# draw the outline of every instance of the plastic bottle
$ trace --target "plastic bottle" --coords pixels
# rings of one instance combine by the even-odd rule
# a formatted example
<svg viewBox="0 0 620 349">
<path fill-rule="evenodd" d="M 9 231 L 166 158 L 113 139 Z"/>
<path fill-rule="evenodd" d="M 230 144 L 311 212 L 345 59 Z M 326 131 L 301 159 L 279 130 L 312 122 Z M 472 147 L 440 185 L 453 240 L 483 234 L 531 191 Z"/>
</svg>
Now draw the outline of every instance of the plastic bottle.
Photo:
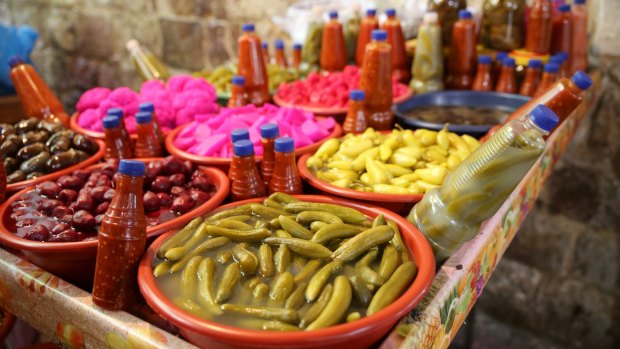
<svg viewBox="0 0 620 349">
<path fill-rule="evenodd" d="M 293 46 L 293 55 L 292 66 L 294 69 L 298 69 L 301 64 L 302 60 L 302 45 L 296 42 Z"/>
<path fill-rule="evenodd" d="M 233 150 L 234 148 L 234 143 L 241 140 L 250 140 L 249 131 L 246 129 L 242 128 L 239 128 L 231 130 L 230 135 L 231 144 L 233 145 Z M 229 169 L 228 175 L 230 180 L 232 181 L 235 174 L 232 170 L 232 165 Z"/>
<path fill-rule="evenodd" d="M 520 87 L 519 94 L 526 96 L 533 96 L 537 89 L 539 85 L 541 80 L 542 70 L 542 61 L 537 59 L 530 59 L 525 74 L 525 78 Z"/>
<path fill-rule="evenodd" d="M 365 94 L 364 90 L 352 90 L 350 93 L 348 108 L 346 117 L 343 124 L 343 131 L 346 133 L 351 133 L 356 134 L 364 132 L 368 126 L 368 117 L 365 108 Z"/>
<path fill-rule="evenodd" d="M 426 12 L 423 17 L 423 21 L 418 31 L 418 37 L 414 60 L 412 67 L 412 72 L 413 78 L 410 84 L 411 89 L 417 94 L 440 91 L 443 90 L 443 60 L 441 40 L 441 28 L 438 23 L 438 16 L 436 12 Z"/>
<path fill-rule="evenodd" d="M 497 50 L 511 51 L 522 47 L 524 35 L 524 16 L 526 8 L 526 0 L 484 0 L 481 33 L 481 41 L 485 47 Z"/>
<path fill-rule="evenodd" d="M 573 23 L 572 48 L 572 63 L 571 74 L 577 71 L 583 71 L 587 70 L 588 64 L 588 14 L 587 7 L 585 4 L 585 0 L 574 0 L 572 8 Z"/>
<path fill-rule="evenodd" d="M 279 135 L 279 130 L 277 124 L 270 123 L 260 126 L 260 131 L 262 144 L 263 148 L 263 152 L 261 164 L 261 174 L 266 188 L 268 188 L 270 182 L 273 175 L 275 163 L 275 140 Z"/>
<path fill-rule="evenodd" d="M 124 112 L 122 108 L 109 108 L 106 112 L 106 116 L 113 116 L 119 119 L 120 125 L 120 131 L 123 138 L 127 144 L 132 144 L 131 138 L 127 130 L 126 129 L 124 119 Z"/>
<path fill-rule="evenodd" d="M 448 63 L 448 74 L 446 80 L 446 84 L 448 88 L 457 90 L 470 89 L 473 81 L 473 76 L 475 67 L 476 53 L 476 25 L 472 18 L 471 12 L 462 9 L 459 13 L 459 19 L 454 25 L 452 32 L 452 41 Z"/>
<path fill-rule="evenodd" d="M 273 175 L 269 185 L 269 193 L 282 192 L 290 194 L 303 194 L 302 182 L 298 172 L 295 160 L 295 148 L 293 139 L 288 137 L 283 137 L 275 139 L 275 163 Z"/>
<path fill-rule="evenodd" d="M 509 57 L 509 58 L 504 59 L 503 64 L 502 70 L 499 78 L 496 84 L 495 92 L 508 93 L 517 93 L 517 88 L 515 78 L 515 59 Z"/>
<path fill-rule="evenodd" d="M 135 156 L 138 158 L 142 158 L 159 157 L 163 155 L 163 150 L 154 129 L 152 118 L 152 114 L 149 112 L 136 112 L 137 134 L 137 139 L 135 147 Z"/>
<path fill-rule="evenodd" d="M 526 30 L 525 49 L 538 54 L 548 54 L 550 51 L 552 32 L 552 14 L 553 8 L 551 0 L 533 0 L 530 9 Z"/>
<path fill-rule="evenodd" d="M 573 20 L 571 12 L 571 6 L 567 4 L 563 4 L 558 7 L 558 14 L 554 17 L 553 21 L 551 53 L 555 54 L 561 52 L 566 52 L 566 59 L 560 68 L 560 77 L 564 77 L 569 76 L 572 66 L 572 52 L 573 30 Z"/>
<path fill-rule="evenodd" d="M 94 304 L 109 310 L 116 310 L 123 309 L 135 302 L 138 294 L 137 285 L 137 269 L 146 245 L 146 219 L 143 204 L 143 183 L 145 171 L 145 164 L 139 161 L 127 160 L 120 160 L 116 183 L 116 188 L 114 196 L 105 214 L 98 232 L 98 245 L 92 297 Z"/>
<path fill-rule="evenodd" d="M 284 50 L 284 43 L 281 39 L 277 39 L 274 44 L 275 48 L 275 61 L 277 65 L 283 68 L 287 68 L 288 66 L 287 59 Z"/>
<path fill-rule="evenodd" d="M 451 47 L 452 31 L 454 24 L 458 20 L 459 11 L 467 8 L 466 0 L 428 0 L 428 10 L 431 11 L 437 12 L 439 17 L 439 21 L 442 31 L 442 43 L 443 47 Z"/>
<path fill-rule="evenodd" d="M 555 63 L 549 63 L 544 66 L 544 69 L 541 80 L 533 96 L 534 97 L 539 97 L 551 86 L 559 79 L 558 74 L 558 65 Z"/>
<path fill-rule="evenodd" d="M 69 128 L 69 117 L 60 101 L 41 77 L 36 71 L 33 66 L 24 62 L 20 56 L 14 56 L 9 59 L 8 63 L 10 67 L 10 76 L 23 108 L 26 115 L 30 117 L 34 116 L 43 119 L 47 119 L 61 122 L 65 127 Z"/>
<path fill-rule="evenodd" d="M 407 57 L 405 49 L 405 40 L 400 21 L 396 16 L 396 9 L 387 9 L 386 12 L 387 18 L 380 27 L 387 32 L 387 41 L 390 45 L 392 49 L 391 58 L 392 56 L 392 70 L 393 74 L 399 82 L 405 83 L 409 83 L 411 76 Z"/>
<path fill-rule="evenodd" d="M 259 38 L 254 32 L 255 28 L 253 24 L 243 24 L 242 29 L 243 33 L 238 41 L 238 70 L 237 74 L 244 76 L 248 101 L 258 106 L 261 106 L 270 100 L 267 72 L 264 59 L 261 59 L 262 53 L 261 42 Z"/>
<path fill-rule="evenodd" d="M 155 79 L 165 81 L 171 76 L 166 66 L 157 58 L 153 52 L 144 47 L 135 39 L 131 39 L 126 43 L 126 47 L 130 54 L 131 60 L 137 72 L 145 81 Z"/>
<path fill-rule="evenodd" d="M 232 79 L 232 83 L 231 94 L 227 104 L 228 107 L 239 107 L 244 106 L 248 104 L 246 91 L 245 86 L 245 78 L 240 75 L 235 75 Z"/>
<path fill-rule="evenodd" d="M 391 46 L 386 42 L 387 34 L 384 30 L 374 30 L 371 35 L 372 41 L 366 47 L 365 57 L 363 62 L 359 84 L 359 88 L 365 91 L 366 97 L 365 105 L 368 116 L 368 126 L 372 127 L 377 130 L 387 130 L 391 129 L 393 121 L 393 116 L 391 107 L 393 95 L 392 86 Z"/>
<path fill-rule="evenodd" d="M 493 83 L 491 73 L 491 64 L 492 60 L 490 56 L 484 55 L 480 55 L 478 58 L 477 72 L 472 85 L 472 90 L 477 91 L 493 91 Z"/>
<path fill-rule="evenodd" d="M 329 16 L 330 20 L 325 25 L 323 31 L 321 44 L 320 65 L 321 69 L 328 72 L 335 71 L 341 71 L 347 64 L 347 56 L 346 45 L 344 37 L 342 25 L 338 20 L 338 11 L 330 11 Z"/>
<path fill-rule="evenodd" d="M 105 134 L 105 145 L 106 143 L 105 159 L 129 159 L 133 157 L 131 143 L 122 136 L 120 120 L 117 116 L 109 115 L 104 117 L 102 121 Z"/>
<path fill-rule="evenodd" d="M 164 140 L 164 136 L 160 126 L 158 120 L 153 102 L 146 102 L 140 103 L 139 107 L 139 111 L 142 112 L 150 112 L 152 115 L 153 127 L 156 134 L 158 138 L 160 144 L 163 148 Z"/>
<path fill-rule="evenodd" d="M 558 118 L 553 111 L 540 104 L 525 118 L 512 121 L 504 126 L 495 134 L 461 162 L 458 166 L 449 173 L 440 187 L 431 189 L 409 214 L 408 218 L 426 237 L 434 251 L 437 261 L 442 261 L 454 253 L 462 244 L 475 236 L 479 231 L 481 223 L 495 213 L 518 184 L 543 152 L 545 144 L 543 137 L 557 125 Z"/>
<path fill-rule="evenodd" d="M 376 9 L 368 9 L 366 12 L 366 16 L 362 20 L 360 26 L 356 48 L 356 56 L 355 60 L 357 65 L 360 67 L 362 66 L 366 46 L 371 40 L 371 34 L 373 30 L 379 29 L 379 22 L 376 16 Z"/>
<path fill-rule="evenodd" d="M 264 196 L 266 193 L 264 182 L 260 176 L 256 163 L 253 145 L 250 140 L 244 139 L 236 141 L 233 145 L 233 156 L 229 173 L 231 181 L 231 197 L 233 201 L 237 201 Z"/>
<path fill-rule="evenodd" d="M 269 51 L 269 46 L 267 42 L 262 42 L 261 46 L 262 48 L 262 55 L 264 60 L 265 66 L 267 66 L 269 65 L 271 61 Z"/>
<path fill-rule="evenodd" d="M 492 66 L 492 79 L 495 84 L 498 80 L 501 73 L 502 68 L 503 64 L 503 60 L 508 57 L 508 56 L 507 52 L 497 52 L 495 56 L 495 59 Z"/>
</svg>

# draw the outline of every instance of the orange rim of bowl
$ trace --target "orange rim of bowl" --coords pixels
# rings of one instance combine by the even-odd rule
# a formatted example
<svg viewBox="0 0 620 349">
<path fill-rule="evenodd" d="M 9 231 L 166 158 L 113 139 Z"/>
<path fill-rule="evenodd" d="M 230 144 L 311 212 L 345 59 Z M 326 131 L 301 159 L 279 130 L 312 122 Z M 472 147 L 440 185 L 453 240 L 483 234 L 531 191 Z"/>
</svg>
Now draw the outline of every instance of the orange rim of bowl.
<svg viewBox="0 0 620 349">
<path fill-rule="evenodd" d="M 7 185 L 6 189 L 7 193 L 13 192 L 50 180 L 54 180 L 63 175 L 86 167 L 95 164 L 103 158 L 105 153 L 105 143 L 99 139 L 93 139 L 97 144 L 99 149 L 87 159 L 84 161 L 63 169 L 32 179 L 14 183 Z"/>
<path fill-rule="evenodd" d="M 81 127 L 78 123 L 79 113 L 75 112 L 70 118 L 70 129 L 76 132 L 98 139 L 105 139 L 105 133 L 96 131 L 89 130 Z M 138 135 L 134 133 L 129 135 L 131 139 L 136 140 Z M 164 136 L 171 132 L 169 131 L 163 131 Z"/>
<path fill-rule="evenodd" d="M 30 186 L 16 193 L 0 205 L 0 243 L 4 244 L 15 249 L 31 252 L 59 252 L 84 248 L 96 248 L 97 244 L 97 239 L 85 241 L 52 243 L 33 241 L 18 237 L 5 225 L 5 215 L 9 213 L 11 204 L 17 200 L 20 196 L 34 189 L 36 186 Z M 206 214 L 216 208 L 225 200 L 228 195 L 230 183 L 226 174 L 217 168 L 200 166 L 197 168 L 203 171 L 216 188 L 215 192 L 211 198 L 188 212 L 169 221 L 147 228 L 147 237 L 151 237 L 156 236 L 168 231 L 188 222 L 195 217 Z M 101 163 L 88 167 L 87 170 L 94 170 L 102 167 L 106 164 Z M 133 159 L 148 162 L 164 159 L 162 158 L 144 158 L 142 159 Z"/>
<path fill-rule="evenodd" d="M 294 332 L 282 332 L 275 336 L 262 336 L 265 345 L 274 345 L 315 338 L 324 340 L 328 338 L 333 341 L 347 337 L 353 337 L 362 329 L 374 328 L 381 326 L 382 322 L 393 317 L 401 318 L 415 306 L 419 303 L 430 287 L 435 274 L 435 257 L 425 237 L 412 225 L 404 218 L 393 212 L 383 208 L 351 201 L 345 199 L 316 195 L 293 195 L 301 200 L 336 204 L 351 207 L 362 211 L 365 215 L 370 217 L 382 214 L 388 219 L 395 221 L 401 229 L 401 234 L 407 246 L 408 251 L 418 266 L 418 271 L 412 283 L 402 295 L 388 306 L 374 314 L 353 322 L 340 324 L 317 330 Z M 174 324 L 180 324 L 181 331 L 185 328 L 212 337 L 216 340 L 239 343 L 257 340 L 265 331 L 253 330 L 221 324 L 200 318 L 178 307 L 164 295 L 157 286 L 152 271 L 152 262 L 158 247 L 176 232 L 170 232 L 161 236 L 148 248 L 139 266 L 138 279 L 140 289 L 148 304 L 157 312 L 167 318 Z M 213 211 L 213 213 L 251 202 L 260 202 L 265 198 L 256 198 L 237 202 L 225 205 Z M 403 228 L 408 226 L 407 233 L 403 233 Z"/>
<path fill-rule="evenodd" d="M 306 164 L 307 160 L 313 154 L 304 154 L 298 161 L 297 165 L 300 176 L 313 187 L 330 194 L 352 199 L 376 202 L 412 203 L 413 204 L 418 202 L 423 198 L 424 194 L 386 194 L 370 192 L 357 191 L 357 190 L 338 187 L 320 179 L 312 173 Z"/>
<path fill-rule="evenodd" d="M 167 151 L 171 154 L 177 157 L 185 160 L 189 160 L 196 163 L 205 165 L 222 166 L 226 166 L 230 165 L 232 158 L 228 158 L 205 156 L 198 155 L 184 151 L 174 145 L 174 141 L 176 137 L 185 127 L 189 126 L 189 123 L 180 126 L 171 131 L 165 138 L 165 146 Z M 303 147 L 297 148 L 295 150 L 296 155 L 300 156 L 304 154 L 312 153 L 318 149 L 324 142 L 332 138 L 338 137 L 342 135 L 342 127 L 336 122 L 332 131 L 328 136 L 317 142 Z M 254 156 L 257 161 L 262 160 L 262 156 Z M 317 117 L 317 119 L 325 119 L 322 117 Z"/>
</svg>

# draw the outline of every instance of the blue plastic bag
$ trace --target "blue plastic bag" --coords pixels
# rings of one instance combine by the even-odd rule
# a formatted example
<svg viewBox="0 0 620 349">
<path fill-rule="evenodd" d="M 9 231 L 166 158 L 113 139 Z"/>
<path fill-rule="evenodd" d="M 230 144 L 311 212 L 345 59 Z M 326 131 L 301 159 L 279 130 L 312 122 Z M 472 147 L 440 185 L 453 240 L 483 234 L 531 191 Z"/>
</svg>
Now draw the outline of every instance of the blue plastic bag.
<svg viewBox="0 0 620 349">
<path fill-rule="evenodd" d="M 33 28 L 29 26 L 24 26 L 16 27 L 0 23 L 0 95 L 16 94 L 12 82 L 9 76 L 10 68 L 7 62 L 9 58 L 15 55 L 20 55 L 26 63 L 31 63 L 29 56 L 38 37 L 38 32 Z"/>
</svg>

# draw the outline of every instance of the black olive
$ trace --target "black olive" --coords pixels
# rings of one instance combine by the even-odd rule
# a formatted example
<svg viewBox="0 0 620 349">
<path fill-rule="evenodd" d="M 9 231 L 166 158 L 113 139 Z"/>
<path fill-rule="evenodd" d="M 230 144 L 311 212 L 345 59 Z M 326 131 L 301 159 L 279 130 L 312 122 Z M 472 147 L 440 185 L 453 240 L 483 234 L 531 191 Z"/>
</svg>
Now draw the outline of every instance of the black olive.
<svg viewBox="0 0 620 349">
<path fill-rule="evenodd" d="M 93 140 L 86 136 L 81 134 L 76 134 L 73 138 L 73 147 L 74 149 L 83 151 L 89 154 L 94 154 L 97 150 L 97 145 Z"/>
<path fill-rule="evenodd" d="M 19 170 L 12 172 L 11 174 L 7 176 L 7 183 L 9 184 L 18 182 L 26 180 L 26 175 L 23 171 Z"/>
<path fill-rule="evenodd" d="M 15 129 L 12 125 L 4 123 L 0 124 L 0 135 L 4 135 L 15 134 Z"/>
<path fill-rule="evenodd" d="M 18 150 L 21 144 L 20 140 L 17 135 L 12 134 L 8 135 L 0 147 L 0 154 L 3 156 L 14 156 Z"/>
<path fill-rule="evenodd" d="M 38 142 L 21 148 L 17 153 L 16 157 L 18 161 L 22 162 L 31 158 L 44 151 L 46 151 L 46 149 L 43 143 Z"/>
<path fill-rule="evenodd" d="M 71 140 L 69 137 L 63 136 L 59 136 L 61 137 L 58 137 L 53 141 L 49 147 L 50 153 L 55 154 L 60 153 L 69 150 L 71 147 Z"/>
<path fill-rule="evenodd" d="M 19 165 L 16 159 L 12 157 L 5 157 L 3 161 L 4 166 L 6 173 L 11 173 L 18 169 L 19 168 L 18 164 Z"/>
<path fill-rule="evenodd" d="M 45 172 L 47 169 L 47 164 L 51 157 L 48 152 L 43 152 L 21 163 L 20 170 L 26 173 L 39 172 Z"/>
<path fill-rule="evenodd" d="M 33 131 L 29 131 L 21 135 L 21 143 L 24 147 L 25 146 L 39 142 L 45 142 L 42 135 L 39 133 Z"/>
<path fill-rule="evenodd" d="M 81 162 L 87 160 L 91 155 L 81 150 L 75 150 L 75 153 L 77 158 L 77 162 Z"/>
<path fill-rule="evenodd" d="M 68 167 L 77 163 L 80 161 L 78 153 L 74 149 L 70 149 L 60 153 L 55 154 L 50 158 L 48 158 L 47 163 L 47 167 L 52 171 L 56 171 Z"/>
<path fill-rule="evenodd" d="M 29 174 L 28 174 L 26 178 L 28 180 L 35 178 L 40 177 L 46 174 L 42 172 L 33 172 Z"/>
<path fill-rule="evenodd" d="M 40 119 L 33 117 L 30 118 L 25 120 L 20 121 L 16 124 L 15 125 L 15 129 L 18 134 L 22 134 L 35 130 L 40 120 Z"/>
<path fill-rule="evenodd" d="M 48 120 L 42 120 L 37 124 L 37 129 L 46 131 L 50 134 L 53 134 L 64 130 L 65 129 L 61 122 L 59 121 L 56 122 Z"/>
</svg>

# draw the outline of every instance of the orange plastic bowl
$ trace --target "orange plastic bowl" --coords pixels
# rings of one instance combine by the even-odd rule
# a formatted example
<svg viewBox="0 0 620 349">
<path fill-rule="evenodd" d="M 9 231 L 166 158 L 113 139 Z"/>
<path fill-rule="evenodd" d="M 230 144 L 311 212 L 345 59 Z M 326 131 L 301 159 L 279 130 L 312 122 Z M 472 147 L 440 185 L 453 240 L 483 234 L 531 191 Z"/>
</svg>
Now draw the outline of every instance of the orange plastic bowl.
<svg viewBox="0 0 620 349">
<path fill-rule="evenodd" d="M 91 130 L 83 128 L 78 124 L 79 117 L 79 113 L 75 112 L 70 118 L 70 129 L 78 133 L 82 134 L 98 139 L 105 140 L 105 133 Z M 135 134 L 130 134 L 130 138 L 135 141 L 137 138 L 137 134 L 133 133 Z M 169 130 L 163 132 L 164 136 L 170 132 Z"/>
<path fill-rule="evenodd" d="M 228 172 L 232 158 L 210 157 L 193 154 L 180 149 L 174 145 L 174 141 L 177 135 L 186 125 L 181 125 L 170 132 L 165 139 L 165 147 L 170 154 L 176 157 L 196 163 L 212 166 L 222 169 L 224 172 Z M 316 143 L 295 149 L 295 152 L 298 157 L 304 154 L 313 153 L 319 148 L 322 143 L 331 138 L 335 138 L 341 136 L 342 132 L 341 126 L 337 123 L 336 123 L 331 133 L 325 138 Z M 257 161 L 261 160 L 262 156 L 256 156 Z"/>
<path fill-rule="evenodd" d="M 55 243 L 31 241 L 15 236 L 11 229 L 11 205 L 23 194 L 35 188 L 29 187 L 8 198 L 0 207 L 0 243 L 14 249 L 22 251 L 31 262 L 48 271 L 66 280 L 82 286 L 91 284 L 93 278 L 97 248 L 97 240 Z M 201 167 L 204 172 L 216 188 L 215 194 L 203 204 L 184 214 L 174 219 L 147 229 L 147 236 L 151 239 L 165 232 L 184 225 L 192 219 L 205 214 L 216 208 L 227 197 L 229 190 L 229 181 L 227 175 L 215 168 Z M 99 169 L 104 164 L 98 164 L 87 169 Z M 149 159 L 137 159 L 148 162 L 160 159 L 153 158 Z"/>
<path fill-rule="evenodd" d="M 153 262 L 157 249 L 174 233 L 171 232 L 160 237 L 152 244 L 143 258 L 139 267 L 138 278 L 140 289 L 148 304 L 159 314 L 179 328 L 182 335 L 190 342 L 204 348 L 316 348 L 363 348 L 371 346 L 387 334 L 400 319 L 419 303 L 429 288 L 434 277 L 435 269 L 435 262 L 433 253 L 423 234 L 402 217 L 390 211 L 378 207 L 331 197 L 310 195 L 298 195 L 299 199 L 307 201 L 337 204 L 357 209 L 371 218 L 383 213 L 385 218 L 396 222 L 400 229 L 402 237 L 419 269 L 416 277 L 412 284 L 401 297 L 387 307 L 377 313 L 359 320 L 313 331 L 271 333 L 263 331 L 251 330 L 225 325 L 199 318 L 177 307 L 158 289 L 153 273 Z M 250 202 L 259 202 L 263 199 L 252 199 L 226 205 L 215 211 L 220 211 Z"/>
<path fill-rule="evenodd" d="M 13 193 L 17 191 L 37 184 L 43 182 L 50 180 L 54 180 L 60 177 L 60 176 L 68 174 L 74 171 L 94 164 L 100 161 L 104 157 L 105 153 L 105 144 L 102 140 L 94 139 L 99 148 L 97 152 L 84 161 L 64 169 L 51 173 L 32 179 L 14 183 L 8 184 L 6 189 L 7 193 Z"/>
<path fill-rule="evenodd" d="M 300 176 L 316 190 L 322 194 L 333 195 L 364 203 L 373 203 L 379 206 L 402 215 L 408 215 L 413 206 L 423 198 L 423 194 L 385 194 L 369 192 L 364 192 L 352 189 L 343 188 L 335 186 L 326 181 L 320 179 L 312 173 L 306 164 L 307 160 L 312 154 L 306 154 L 299 159 L 297 164 Z"/>
</svg>

